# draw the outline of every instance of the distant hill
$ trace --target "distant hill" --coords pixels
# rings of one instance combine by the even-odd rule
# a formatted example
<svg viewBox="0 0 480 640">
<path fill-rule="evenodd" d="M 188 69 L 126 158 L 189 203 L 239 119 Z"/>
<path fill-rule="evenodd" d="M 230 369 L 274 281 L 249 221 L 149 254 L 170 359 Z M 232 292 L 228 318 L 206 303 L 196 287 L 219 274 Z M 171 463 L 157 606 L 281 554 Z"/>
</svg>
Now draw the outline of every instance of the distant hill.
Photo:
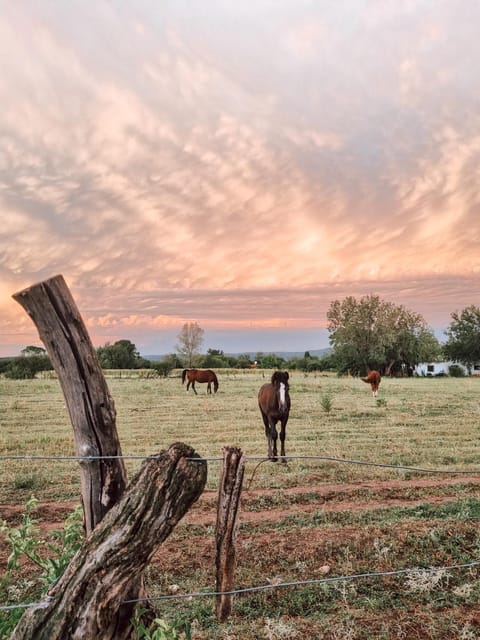
<svg viewBox="0 0 480 640">
<path fill-rule="evenodd" d="M 265 351 L 261 352 L 257 351 L 246 351 L 235 353 L 225 352 L 225 355 L 236 357 L 247 355 L 253 360 L 255 359 L 258 353 L 269 354 L 274 354 L 287 360 L 295 358 L 303 357 L 306 351 L 313 357 L 318 357 L 320 358 L 331 353 L 331 348 L 323 348 L 323 349 L 299 351 Z M 153 361 L 158 361 L 163 359 L 166 355 L 145 355 L 144 358 Z"/>
</svg>

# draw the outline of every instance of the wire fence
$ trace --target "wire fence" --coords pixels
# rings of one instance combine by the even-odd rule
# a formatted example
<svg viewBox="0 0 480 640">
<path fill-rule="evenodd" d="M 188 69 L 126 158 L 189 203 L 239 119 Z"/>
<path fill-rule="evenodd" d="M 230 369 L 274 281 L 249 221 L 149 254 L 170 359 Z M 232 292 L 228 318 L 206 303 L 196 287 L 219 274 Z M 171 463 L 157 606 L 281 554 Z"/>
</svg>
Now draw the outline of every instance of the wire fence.
<svg viewBox="0 0 480 640">
<path fill-rule="evenodd" d="M 136 603 L 178 599 L 188 599 L 210 597 L 215 597 L 223 595 L 239 595 L 270 590 L 320 585 L 338 582 L 344 582 L 363 579 L 376 579 L 399 576 L 467 569 L 480 566 L 480 560 L 473 560 L 467 563 L 437 567 L 416 567 L 380 572 L 378 571 L 297 581 L 279 582 L 240 588 L 229 591 L 221 592 L 209 590 L 186 593 L 166 594 L 136 599 L 125 600 L 124 603 Z M 444 469 L 409 466 L 317 455 L 284 456 L 284 460 L 316 460 L 325 462 L 385 468 L 396 470 L 436 474 L 471 475 L 480 475 L 480 469 Z M 56 456 L 26 455 L 0 455 L 0 461 L 15 460 L 22 460 L 33 461 L 37 460 L 90 462 L 114 459 L 143 460 L 160 458 L 160 455 L 136 455 L 128 454 L 109 456 Z M 32 603 L 20 603 L 12 605 L 0 605 L 0 612 L 22 608 L 45 608 L 50 604 L 53 598 L 47 595 L 40 602 Z M 224 457 L 194 457 L 187 460 L 198 462 L 222 462 Z M 246 456 L 245 460 L 264 462 L 270 460 L 264 456 Z"/>
<path fill-rule="evenodd" d="M 317 455 L 290 455 L 288 456 L 279 456 L 279 458 L 288 462 L 290 460 L 314 460 L 326 462 L 391 469 L 396 470 L 423 473 L 459 475 L 480 475 L 480 469 L 447 469 L 411 466 L 334 457 Z M 0 455 L 0 461 L 12 460 L 43 461 L 67 461 L 90 462 L 101 460 L 112 460 L 116 459 L 133 460 L 143 460 L 160 458 L 162 454 L 150 455 L 132 454 L 112 455 L 90 456 L 61 456 L 31 455 L 27 454 L 19 455 Z M 185 458 L 189 461 L 200 462 L 222 462 L 224 457 L 197 457 L 193 458 Z M 245 455 L 245 461 L 269 461 L 270 459 L 264 456 Z"/>
<path fill-rule="evenodd" d="M 396 577 L 404 575 L 410 575 L 443 572 L 454 570 L 467 569 L 480 566 L 480 561 L 473 561 L 468 563 L 446 566 L 421 568 L 421 567 L 408 568 L 381 572 L 370 572 L 299 581 L 277 582 L 269 584 L 258 585 L 225 591 L 200 591 L 187 593 L 165 594 L 157 596 L 149 596 L 142 598 L 125 600 L 122 604 L 129 604 L 147 602 L 154 602 L 177 599 L 188 599 L 220 596 L 225 595 L 240 595 L 257 592 L 269 591 L 277 589 L 311 586 L 365 579 L 377 579 L 385 577 Z M 54 597 L 46 595 L 40 602 L 32 603 L 24 603 L 13 605 L 0 605 L 0 611 L 14 610 L 20 608 L 46 608 L 52 601 Z"/>
</svg>

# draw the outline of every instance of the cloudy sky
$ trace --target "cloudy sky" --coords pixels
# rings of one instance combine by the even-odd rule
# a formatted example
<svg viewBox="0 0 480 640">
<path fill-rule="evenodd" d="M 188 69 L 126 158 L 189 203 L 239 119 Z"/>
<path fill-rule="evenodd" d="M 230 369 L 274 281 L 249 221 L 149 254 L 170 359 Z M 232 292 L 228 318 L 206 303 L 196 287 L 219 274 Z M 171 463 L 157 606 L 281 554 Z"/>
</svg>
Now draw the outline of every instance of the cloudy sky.
<svg viewBox="0 0 480 640">
<path fill-rule="evenodd" d="M 116 1 L 0 0 L 0 355 L 15 355 L 27 344 L 40 344 L 34 325 L 10 295 L 58 273 L 65 277 L 96 346 L 126 337 L 144 354 L 172 352 L 182 324 L 195 320 L 205 331 L 204 350 L 217 347 L 228 352 L 314 349 L 328 346 L 325 314 L 333 300 L 373 293 L 417 312 L 437 331 L 449 325 L 451 312 L 480 302 L 480 37 L 480 3 L 476 0 L 259 0 L 154 0 Z"/>
</svg>

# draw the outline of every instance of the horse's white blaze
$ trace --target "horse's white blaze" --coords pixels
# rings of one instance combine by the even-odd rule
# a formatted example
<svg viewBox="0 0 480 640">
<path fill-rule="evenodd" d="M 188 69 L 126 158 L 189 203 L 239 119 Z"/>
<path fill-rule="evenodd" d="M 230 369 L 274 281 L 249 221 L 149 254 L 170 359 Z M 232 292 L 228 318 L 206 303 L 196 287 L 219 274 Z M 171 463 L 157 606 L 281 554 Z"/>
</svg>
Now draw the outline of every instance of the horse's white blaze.
<svg viewBox="0 0 480 640">
<path fill-rule="evenodd" d="M 286 402 L 285 392 L 286 392 L 285 388 L 285 384 L 283 382 L 281 383 L 280 384 L 279 390 L 280 402 L 280 406 L 284 406 Z"/>
</svg>

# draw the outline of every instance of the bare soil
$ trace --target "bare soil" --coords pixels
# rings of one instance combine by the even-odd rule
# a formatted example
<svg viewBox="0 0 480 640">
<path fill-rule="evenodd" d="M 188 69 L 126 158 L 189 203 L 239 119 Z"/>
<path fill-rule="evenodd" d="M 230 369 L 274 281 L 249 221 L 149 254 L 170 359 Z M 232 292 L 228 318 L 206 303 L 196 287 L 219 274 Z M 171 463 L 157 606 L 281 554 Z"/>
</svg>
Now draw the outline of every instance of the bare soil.
<svg viewBox="0 0 480 640">
<path fill-rule="evenodd" d="M 291 563 L 308 562 L 311 568 L 308 578 L 321 578 L 325 573 L 342 574 L 346 569 L 340 564 L 338 551 L 342 544 L 353 552 L 365 545 L 372 545 L 377 532 L 369 532 L 370 540 L 358 525 L 294 528 L 295 534 L 287 537 L 284 530 L 279 530 L 273 525 L 292 515 L 299 516 L 315 513 L 364 512 L 396 507 L 410 507 L 420 504 L 443 504 L 478 494 L 480 477 L 472 476 L 429 477 L 404 480 L 368 481 L 348 484 L 319 484 L 319 479 L 312 475 L 311 484 L 280 490 L 251 489 L 243 491 L 240 523 L 249 526 L 249 534 L 239 536 L 239 554 L 243 568 L 239 568 L 239 581 L 250 582 L 248 568 L 256 565 L 266 581 L 283 579 L 282 572 L 273 565 L 277 559 L 290 558 Z M 162 583 L 162 590 L 169 587 L 161 575 L 180 575 L 197 571 L 208 578 L 205 584 L 211 584 L 214 579 L 215 538 L 211 528 L 215 526 L 217 494 L 213 491 L 205 491 L 171 536 L 156 553 L 151 574 Z M 414 609 L 384 612 L 349 611 L 352 621 L 358 614 L 358 628 L 369 629 L 370 636 L 357 632 L 351 638 L 384 637 L 380 630 L 398 628 L 398 635 L 389 630 L 389 638 L 445 638 L 454 637 L 448 629 L 463 628 L 473 633 L 464 637 L 480 638 L 480 615 L 478 607 L 452 604 L 445 613 L 445 631 L 425 635 L 425 625 L 431 625 L 436 616 L 427 615 L 419 602 Z M 40 502 L 35 513 L 42 533 L 61 528 L 65 519 L 77 502 Z M 433 525 L 427 520 L 406 520 L 395 525 L 395 535 L 398 540 L 424 535 Z M 23 505 L 1 505 L 0 517 L 14 527 L 21 519 Z M 295 618 L 296 640 L 314 637 L 307 619 L 301 617 Z M 8 550 L 3 543 L 0 547 L 0 573 L 5 569 Z M 339 635 L 332 613 L 332 630 L 322 638 L 351 637 Z M 228 638 L 263 638 L 267 635 L 250 635 L 246 630 L 243 635 L 230 634 Z M 471 523 L 463 522 L 451 534 L 473 528 Z M 202 528 L 189 534 L 187 543 L 185 533 L 195 524 Z M 270 559 L 261 557 L 262 549 L 272 549 Z M 204 640 L 210 637 L 201 631 L 193 637 Z M 258 625 L 264 624 L 264 618 L 259 618 Z M 432 558 L 432 564 L 437 564 L 437 558 Z M 381 563 L 375 568 L 381 570 Z"/>
<path fill-rule="evenodd" d="M 300 501 L 285 507 L 268 507 L 268 497 L 274 496 L 276 492 L 269 489 L 243 490 L 240 522 L 247 524 L 277 522 L 288 516 L 310 513 L 321 510 L 328 513 L 345 511 L 354 512 L 377 510 L 394 507 L 413 506 L 427 502 L 433 504 L 440 504 L 458 499 L 458 490 L 464 496 L 478 494 L 480 479 L 474 475 L 441 478 L 437 477 L 403 480 L 369 481 L 354 483 L 317 485 L 313 476 L 312 484 L 281 489 L 281 496 L 285 500 L 293 496 L 305 496 L 305 502 Z M 35 513 L 41 531 L 61 529 L 65 519 L 79 503 L 72 501 L 54 502 L 39 502 Z M 179 525 L 215 525 L 217 493 L 213 491 L 205 491 Z M 24 505 L 0 505 L 0 517 L 12 526 L 19 522 L 24 509 Z M 251 505 L 260 497 L 266 498 L 262 503 L 264 508 L 251 510 Z M 5 558 L 5 550 L 0 549 L 0 568 Z M 416 497 L 415 492 L 421 490 L 421 497 Z M 368 496 L 359 498 L 359 494 Z"/>
</svg>

